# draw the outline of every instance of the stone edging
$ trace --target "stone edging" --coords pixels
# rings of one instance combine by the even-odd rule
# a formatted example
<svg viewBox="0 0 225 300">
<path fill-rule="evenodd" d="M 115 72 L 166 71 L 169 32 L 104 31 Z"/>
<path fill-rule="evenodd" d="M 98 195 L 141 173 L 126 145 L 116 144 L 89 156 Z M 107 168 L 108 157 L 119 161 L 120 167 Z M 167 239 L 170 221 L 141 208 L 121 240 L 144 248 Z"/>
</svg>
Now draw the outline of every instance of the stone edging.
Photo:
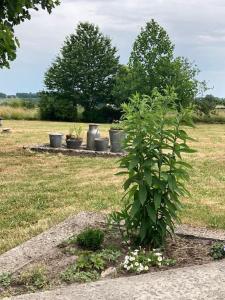
<svg viewBox="0 0 225 300">
<path fill-rule="evenodd" d="M 35 145 L 31 146 L 23 146 L 23 149 L 41 153 L 43 152 L 59 154 L 58 153 L 65 155 L 72 156 L 81 156 L 98 157 L 111 158 L 122 157 L 126 155 L 123 153 L 114 153 L 109 151 L 103 152 L 105 151 L 95 151 L 84 149 L 86 148 L 80 149 L 69 149 L 65 147 L 59 148 L 52 148 L 47 145 Z"/>
</svg>

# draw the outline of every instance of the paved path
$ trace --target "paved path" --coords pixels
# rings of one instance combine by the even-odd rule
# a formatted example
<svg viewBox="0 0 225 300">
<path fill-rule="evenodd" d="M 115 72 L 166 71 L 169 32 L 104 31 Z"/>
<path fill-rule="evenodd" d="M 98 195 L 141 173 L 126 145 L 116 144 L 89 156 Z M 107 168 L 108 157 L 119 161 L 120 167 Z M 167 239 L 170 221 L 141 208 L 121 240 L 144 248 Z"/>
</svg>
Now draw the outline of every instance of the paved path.
<svg viewBox="0 0 225 300">
<path fill-rule="evenodd" d="M 101 281 L 95 283 L 79 285 L 72 285 L 45 292 L 35 294 L 25 295 L 9 298 L 15 300 L 121 300 L 156 300 L 160 299 L 163 300 L 201 300 L 205 299 L 209 300 L 213 299 L 221 300 L 225 300 L 225 260 L 200 266 L 189 267 L 142 275 Z"/>
</svg>

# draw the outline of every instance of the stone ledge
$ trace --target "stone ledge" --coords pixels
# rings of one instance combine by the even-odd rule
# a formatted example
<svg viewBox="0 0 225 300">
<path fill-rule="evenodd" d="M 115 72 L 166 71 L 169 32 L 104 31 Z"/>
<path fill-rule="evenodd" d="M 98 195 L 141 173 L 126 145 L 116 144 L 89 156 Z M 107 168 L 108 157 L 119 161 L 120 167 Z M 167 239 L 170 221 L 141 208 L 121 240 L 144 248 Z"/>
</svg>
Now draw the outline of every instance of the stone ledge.
<svg viewBox="0 0 225 300">
<path fill-rule="evenodd" d="M 111 158 L 122 157 L 126 155 L 123 153 L 115 153 L 108 151 L 96 151 L 88 150 L 83 147 L 80 149 L 69 149 L 64 146 L 61 148 L 53 148 L 46 144 L 42 145 L 24 146 L 23 145 L 23 149 L 41 153 L 43 152 L 59 154 L 58 153 L 65 155 L 72 156 L 81 156 L 96 157 L 100 157 Z"/>
</svg>

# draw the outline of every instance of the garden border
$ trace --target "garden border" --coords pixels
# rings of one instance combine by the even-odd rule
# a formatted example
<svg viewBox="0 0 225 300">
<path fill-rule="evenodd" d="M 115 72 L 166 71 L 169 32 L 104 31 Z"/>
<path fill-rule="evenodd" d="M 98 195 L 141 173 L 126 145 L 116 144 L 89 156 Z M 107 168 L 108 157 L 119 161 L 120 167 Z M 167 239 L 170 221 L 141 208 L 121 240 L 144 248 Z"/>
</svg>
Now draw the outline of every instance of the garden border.
<svg viewBox="0 0 225 300">
<path fill-rule="evenodd" d="M 0 255 L 0 273 L 6 272 L 13 273 L 17 272 L 22 268 L 50 251 L 61 242 L 74 234 L 77 234 L 81 231 L 86 227 L 91 226 L 99 226 L 105 224 L 105 219 L 106 215 L 101 213 L 87 212 L 81 212 L 76 215 L 68 218 L 64 221 L 54 226 L 48 230 L 12 249 Z M 186 225 L 181 225 L 176 228 L 175 233 L 182 236 L 207 239 L 212 240 L 225 241 L 225 231 L 221 230 L 213 230 L 202 227 L 201 228 L 193 227 Z"/>
<path fill-rule="evenodd" d="M 61 154 L 71 156 L 79 156 L 96 157 L 113 158 L 122 157 L 126 155 L 123 153 L 115 153 L 108 151 L 98 151 L 88 150 L 84 147 L 80 149 L 69 149 L 64 146 L 61 148 L 53 148 L 51 147 L 47 144 L 42 144 L 44 145 L 23 146 L 23 149 L 27 150 L 41 153 L 45 152 L 48 153 Z"/>
</svg>

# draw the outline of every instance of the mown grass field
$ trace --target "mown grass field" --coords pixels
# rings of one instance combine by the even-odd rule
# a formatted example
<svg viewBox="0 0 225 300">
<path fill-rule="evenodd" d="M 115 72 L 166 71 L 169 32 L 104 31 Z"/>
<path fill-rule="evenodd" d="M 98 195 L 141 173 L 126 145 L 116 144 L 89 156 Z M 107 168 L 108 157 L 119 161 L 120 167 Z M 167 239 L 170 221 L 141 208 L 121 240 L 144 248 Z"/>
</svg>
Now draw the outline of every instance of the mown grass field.
<svg viewBox="0 0 225 300">
<path fill-rule="evenodd" d="M 39 154 L 29 153 L 21 149 L 23 145 L 43 143 L 48 141 L 48 133 L 54 131 L 67 133 L 72 124 L 66 123 L 31 121 L 5 121 L 3 126 L 12 128 L 13 132 L 9 135 L 0 134 L 0 253 L 5 251 L 39 233 L 69 216 L 83 210 L 108 211 L 119 207 L 121 197 L 123 193 L 122 186 L 123 177 L 113 176 L 117 172 L 117 159 L 67 157 L 61 155 Z M 189 130 L 192 136 L 198 140 L 192 144 L 198 151 L 195 155 L 189 155 L 185 158 L 194 165 L 188 187 L 192 194 L 191 198 L 183 199 L 186 208 L 181 215 L 183 223 L 225 229 L 225 125 L 199 125 L 194 129 Z M 103 135 L 107 135 L 108 125 L 101 125 L 101 131 Z M 85 131 L 88 124 L 83 124 Z"/>
</svg>

